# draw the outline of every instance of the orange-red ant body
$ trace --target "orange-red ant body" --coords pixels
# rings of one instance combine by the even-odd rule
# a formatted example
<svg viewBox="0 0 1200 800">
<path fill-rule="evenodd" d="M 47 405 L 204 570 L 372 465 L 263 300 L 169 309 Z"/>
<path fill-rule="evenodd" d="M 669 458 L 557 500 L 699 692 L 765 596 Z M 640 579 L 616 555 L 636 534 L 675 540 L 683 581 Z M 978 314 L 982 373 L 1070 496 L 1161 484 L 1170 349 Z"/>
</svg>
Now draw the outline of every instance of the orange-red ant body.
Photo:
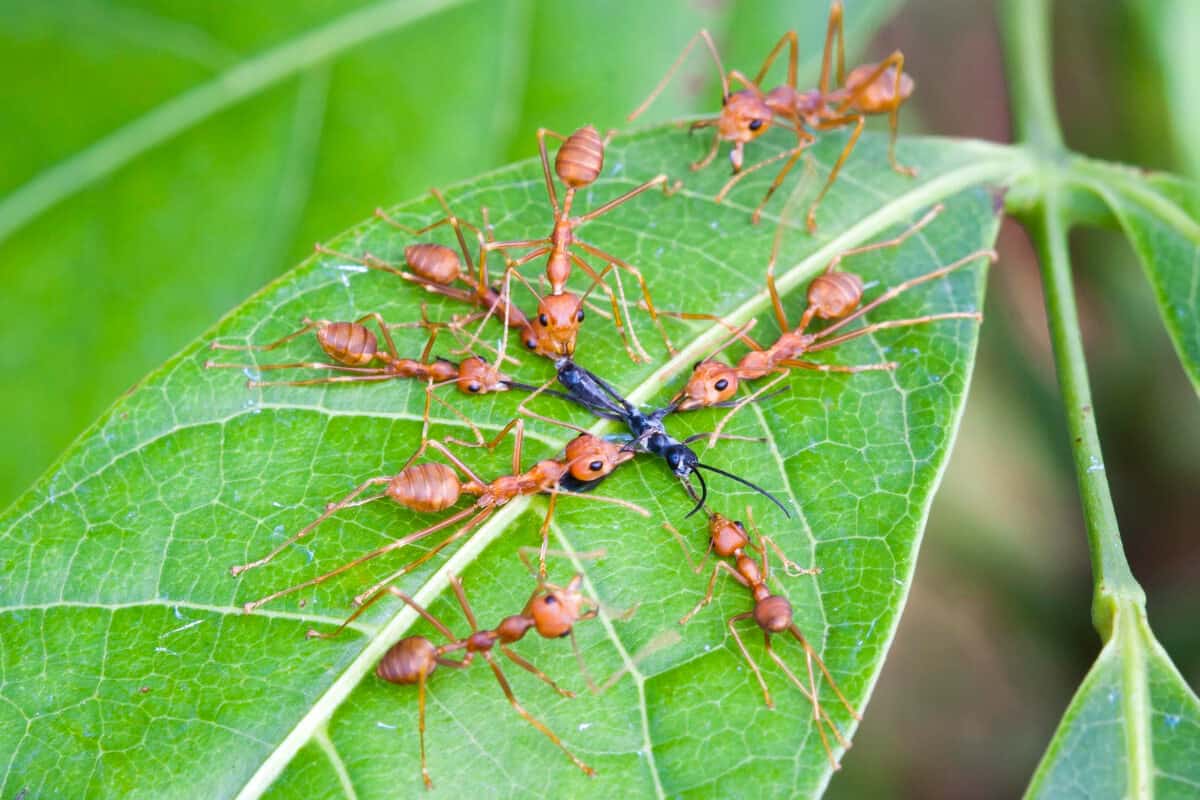
<svg viewBox="0 0 1200 800">
<path fill-rule="evenodd" d="M 689 43 L 647 99 L 627 118 L 631 121 L 641 114 L 660 94 L 698 39 L 704 41 L 721 75 L 722 109 L 719 116 L 694 122 L 690 129 L 716 128 L 708 154 L 691 168 L 700 170 L 713 161 L 722 141 L 734 144 L 729 157 L 735 174 L 714 198 L 719 203 L 737 183 L 747 175 L 780 160 L 787 159 L 751 217 L 757 224 L 763 208 L 794 166 L 801 153 L 815 141 L 814 132 L 854 126 L 853 131 L 807 215 L 808 229 L 815 232 L 817 207 L 834 182 L 862 132 L 867 115 L 889 114 L 889 160 L 895 172 L 915 176 L 915 169 L 899 164 L 895 155 L 899 108 L 915 90 L 912 78 L 903 72 L 904 56 L 898 49 L 878 63 L 860 65 L 846 74 L 844 52 L 843 7 L 840 0 L 835 0 L 830 9 L 819 84 L 816 90 L 801 91 L 797 88 L 798 42 L 794 29 L 779 39 L 753 80 L 736 70 L 725 72 L 710 33 L 703 29 Z M 784 125 L 798 137 L 796 146 L 742 170 L 745 145 L 765 133 L 774 124 Z M 761 87 L 767 73 L 785 45 L 790 49 L 786 83 L 766 91 Z M 831 59 L 835 42 L 837 50 L 837 87 L 830 89 Z M 730 82 L 738 82 L 745 88 L 731 93 Z"/>
</svg>

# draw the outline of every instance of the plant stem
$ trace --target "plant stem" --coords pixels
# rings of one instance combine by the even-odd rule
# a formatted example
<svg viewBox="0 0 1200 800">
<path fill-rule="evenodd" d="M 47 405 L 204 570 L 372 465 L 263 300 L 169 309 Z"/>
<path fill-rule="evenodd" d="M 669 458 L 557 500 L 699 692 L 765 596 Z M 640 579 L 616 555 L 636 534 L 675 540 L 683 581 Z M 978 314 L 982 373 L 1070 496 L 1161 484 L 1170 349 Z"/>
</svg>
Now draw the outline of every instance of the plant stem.
<svg viewBox="0 0 1200 800">
<path fill-rule="evenodd" d="M 1093 409 L 1085 358 L 1075 301 L 1068 247 L 1067 188 L 1061 180 L 1060 162 L 1067 158 L 1053 100 L 1050 62 L 1049 9 L 1047 0 L 1006 0 L 1002 7 L 1001 20 L 1007 48 L 1014 117 L 1018 136 L 1036 158 L 1044 162 L 1044 174 L 1030 196 L 1034 200 L 1018 208 L 1039 254 L 1049 328 L 1087 530 L 1094 579 L 1093 622 L 1105 642 L 1112 636 L 1116 611 L 1123 604 L 1144 608 L 1144 592 L 1133 576 L 1126 559 L 1107 481 Z"/>
<path fill-rule="evenodd" d="M 1125 556 L 1105 471 L 1092 403 L 1084 351 L 1075 302 L 1068 250 L 1066 219 L 1058 187 L 1047 187 L 1043 202 L 1029 223 L 1029 229 L 1039 253 L 1049 328 L 1083 507 L 1094 576 L 1093 622 L 1105 641 L 1111 636 L 1114 611 L 1120 601 L 1131 601 L 1140 607 L 1144 605 L 1144 593 L 1131 572 Z"/>
<path fill-rule="evenodd" d="M 1050 61 L 1049 6 L 1046 0 L 1006 0 L 1002 6 L 1000 22 L 1008 54 L 1007 60 L 1016 138 L 1042 154 L 1062 151 L 1065 146 L 1055 109 Z"/>
</svg>

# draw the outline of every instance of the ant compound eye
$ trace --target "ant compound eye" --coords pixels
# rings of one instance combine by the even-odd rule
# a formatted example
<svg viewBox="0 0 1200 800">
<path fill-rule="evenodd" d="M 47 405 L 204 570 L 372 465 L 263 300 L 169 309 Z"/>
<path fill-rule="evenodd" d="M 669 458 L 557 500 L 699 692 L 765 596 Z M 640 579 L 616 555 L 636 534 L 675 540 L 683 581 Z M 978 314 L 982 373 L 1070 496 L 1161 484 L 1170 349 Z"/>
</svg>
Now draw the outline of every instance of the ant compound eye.
<svg viewBox="0 0 1200 800">
<path fill-rule="evenodd" d="M 753 119 L 749 124 L 749 129 L 752 131 L 756 131 L 760 129 L 764 123 L 764 120 L 760 119 Z"/>
<path fill-rule="evenodd" d="M 480 384 L 476 382 L 471 382 L 467 387 L 469 392 L 475 393 L 479 392 L 481 388 Z"/>
<path fill-rule="evenodd" d="M 557 601 L 556 597 L 552 594 L 546 596 L 544 601 L 546 605 L 556 605 Z"/>
<path fill-rule="evenodd" d="M 537 346 L 537 340 L 532 338 L 525 340 L 525 346 L 531 350 L 535 350 Z"/>
<path fill-rule="evenodd" d="M 714 386 L 717 391 L 724 391 L 728 386 L 730 382 L 726 379 L 722 378 L 715 383 Z"/>
<path fill-rule="evenodd" d="M 594 472 L 598 472 L 602 470 L 604 466 L 604 462 L 601 460 L 595 460 L 588 465 L 590 470 Z"/>
<path fill-rule="evenodd" d="M 543 326 L 548 326 L 549 322 L 547 315 L 545 313 L 541 313 L 538 318 L 539 323 Z"/>
<path fill-rule="evenodd" d="M 576 312 L 576 318 L 578 322 L 582 322 L 585 317 L 585 312 L 581 309 Z"/>
</svg>

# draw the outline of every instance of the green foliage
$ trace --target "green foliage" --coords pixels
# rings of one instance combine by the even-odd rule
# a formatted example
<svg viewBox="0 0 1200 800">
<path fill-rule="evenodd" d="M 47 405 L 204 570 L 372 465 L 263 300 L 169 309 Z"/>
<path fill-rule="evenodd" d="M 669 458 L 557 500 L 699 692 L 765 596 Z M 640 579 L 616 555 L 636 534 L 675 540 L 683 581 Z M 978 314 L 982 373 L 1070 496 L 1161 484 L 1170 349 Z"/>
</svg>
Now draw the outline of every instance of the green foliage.
<svg viewBox="0 0 1200 800">
<path fill-rule="evenodd" d="M 1114 633 L 1080 687 L 1034 778 L 1027 796 L 1042 798 L 1121 797 L 1121 787 L 1129 787 L 1126 796 L 1194 797 L 1196 765 L 1200 759 L 1200 704 L 1150 630 L 1143 613 L 1131 607 L 1119 613 Z"/>
<path fill-rule="evenodd" d="M 205 370 L 207 335 L 124 397 L 0 523 L 5 637 L 6 752 L 12 752 L 5 793 L 25 788 L 24 776 L 57 774 L 55 790 L 71 794 L 259 793 L 282 770 L 280 790 L 345 772 L 361 797 L 417 788 L 415 698 L 368 675 L 382 652 L 415 622 L 398 604 L 373 608 L 356 631 L 335 642 L 305 641 L 303 631 L 345 615 L 349 596 L 399 562 L 377 564 L 243 616 L 238 604 L 330 568 L 430 520 L 383 503 L 339 515 L 277 562 L 233 580 L 227 567 L 259 555 L 363 479 L 396 469 L 418 441 L 423 391 L 410 384 L 247 391 L 238 372 Z M 912 573 L 916 545 L 962 406 L 978 325 L 961 321 L 886 331 L 836 350 L 838 363 L 902 362 L 896 373 L 792 376 L 789 392 L 740 415 L 729 430 L 768 442 L 722 442 L 703 456 L 784 496 L 798 512 L 790 521 L 736 485 L 713 482 L 715 507 L 738 516 L 747 503 L 793 559 L 825 569 L 817 579 L 778 577 L 806 631 L 853 702 L 863 705 L 884 659 Z M 768 712 L 722 621 L 747 607 L 745 591 L 721 583 L 715 604 L 684 630 L 684 642 L 637 664 L 635 676 L 601 697 L 562 701 L 522 674 L 511 676 L 519 696 L 602 774 L 588 782 L 510 711 L 487 673 L 435 675 L 430 706 L 431 770 L 442 788 L 610 793 L 616 784 L 639 793 L 710 793 L 752 788 L 761 795 L 817 793 L 830 773 L 803 697 L 770 672 L 779 708 Z M 946 201 L 947 211 L 902 248 L 861 257 L 853 268 L 881 287 L 991 245 L 997 225 L 994 197 L 982 186 L 1014 168 L 1005 150 L 936 140 L 906 140 L 902 154 L 923 170 L 915 182 L 887 171 L 884 139 L 865 139 L 822 213 L 819 238 L 795 230 L 785 240 L 779 283 L 794 314 L 808 279 L 839 250 L 901 230 L 935 202 Z M 646 506 L 652 520 L 583 500 L 563 499 L 554 519 L 558 547 L 606 551 L 599 560 L 553 564 L 558 580 L 581 568 L 596 595 L 615 609 L 641 603 L 633 620 L 580 626 L 584 655 L 598 674 L 619 667 L 696 603 L 704 586 L 658 521 L 674 520 L 697 552 L 705 539 L 701 522 L 680 520 L 690 503 L 660 462 L 639 460 L 604 483 L 602 491 Z M 750 227 L 747 208 L 771 178 L 761 174 L 721 207 L 709 200 L 724 176 L 711 169 L 676 197 L 648 196 L 590 225 L 592 238 L 640 264 L 663 307 L 711 310 L 738 321 L 759 315 L 764 339 L 773 327 L 761 281 L 775 226 Z M 293 329 L 304 314 L 344 319 L 376 309 L 395 321 L 415 319 L 422 293 L 385 275 L 348 272 L 332 258 L 317 258 L 284 277 L 227 318 L 213 334 L 223 340 L 264 342 Z M 512 552 L 535 542 L 540 501 L 514 502 L 480 529 L 451 559 L 405 583 L 459 631 L 463 623 L 440 592 L 448 575 L 462 573 L 481 620 L 516 611 L 532 586 Z M 639 400 L 662 402 L 724 329 L 670 321 L 682 354 L 651 365 L 631 365 L 604 319 L 591 315 L 579 357 Z M 529 161 L 451 191 L 451 203 L 465 213 L 486 204 L 500 236 L 545 227 L 546 214 L 539 168 Z M 614 141 L 603 180 L 582 199 L 590 206 L 665 168 L 676 170 L 700 145 L 670 128 Z M 981 307 L 982 262 L 890 303 L 888 318 Z M 408 241 L 384 225 L 370 222 L 331 242 L 337 248 L 395 257 Z M 573 659 L 563 642 L 523 642 L 522 653 L 577 689 Z M 519 396 L 467 399 L 450 398 L 490 431 L 512 418 Z M 570 433 L 535 424 L 523 462 L 557 451 Z M 671 424 L 681 433 L 712 429 L 714 412 L 699 412 Z M 510 456 L 466 453 L 485 475 L 500 474 Z M 412 224 L 437 217 L 436 205 L 427 200 L 398 210 Z M 516 374 L 532 383 L 548 378 L 549 366 L 527 356 Z M 538 408 L 585 424 L 587 418 L 553 401 Z M 433 433 L 463 435 L 461 424 L 443 413 Z M 816 152 L 826 165 L 841 142 L 832 136 Z M 642 314 L 636 328 L 654 352 L 654 331 Z M 401 349 L 415 352 L 421 337 L 410 330 Z M 291 352 L 311 356 L 316 345 L 304 339 Z M 830 711 L 849 734 L 849 717 L 831 704 Z M 792 665 L 804 669 L 796 647 L 784 645 Z"/>
</svg>

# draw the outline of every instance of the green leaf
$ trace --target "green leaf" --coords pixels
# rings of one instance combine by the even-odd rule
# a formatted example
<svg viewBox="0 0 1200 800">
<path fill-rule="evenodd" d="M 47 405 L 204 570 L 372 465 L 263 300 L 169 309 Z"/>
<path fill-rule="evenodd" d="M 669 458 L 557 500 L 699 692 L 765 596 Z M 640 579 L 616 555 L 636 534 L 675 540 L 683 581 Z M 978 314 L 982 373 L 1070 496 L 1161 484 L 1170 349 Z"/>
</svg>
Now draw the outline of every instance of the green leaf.
<svg viewBox="0 0 1200 800">
<path fill-rule="evenodd" d="M 6 764 L 0 794 L 260 796 L 275 781 L 279 797 L 350 786 L 358 797 L 418 794 L 416 697 L 369 674 L 384 649 L 415 625 L 413 612 L 380 602 L 335 642 L 307 641 L 303 631 L 341 620 L 354 593 L 401 562 L 376 563 L 243 616 L 239 604 L 316 574 L 431 521 L 382 502 L 340 514 L 268 566 L 231 579 L 228 566 L 259 556 L 366 477 L 395 471 L 418 443 L 423 391 L 408 383 L 247 391 L 237 371 L 202 369 L 210 340 L 264 342 L 293 330 L 304 315 L 342 319 L 377 310 L 393 321 L 414 320 L 425 295 L 383 274 L 347 271 L 334 258 L 313 258 L 265 289 L 125 396 L 0 521 L 0 763 Z M 966 320 L 881 331 L 828 353 L 836 363 L 901 362 L 895 373 L 793 374 L 789 391 L 740 413 L 727 430 L 767 441 L 723 441 L 702 457 L 779 493 L 797 511 L 789 520 L 737 484 L 713 478 L 713 508 L 737 516 L 748 505 L 794 561 L 822 566 L 820 577 L 773 578 L 852 703 L 863 709 L 887 653 L 911 579 L 922 528 L 961 414 L 979 326 Z M 713 604 L 683 630 L 683 642 L 635 664 L 633 675 L 602 696 L 563 701 L 527 674 L 509 675 L 518 697 L 600 773 L 589 781 L 511 711 L 486 669 L 438 672 L 429 688 L 430 769 L 441 791 L 608 796 L 618 790 L 630 794 L 790 796 L 819 793 L 831 775 L 804 699 L 774 668 L 766 671 L 779 708 L 769 712 L 723 621 L 750 606 L 745 590 L 723 579 Z M 706 145 L 671 126 L 618 139 L 610 146 L 604 177 L 579 198 L 586 209 L 665 169 L 688 179 L 678 196 L 648 194 L 589 225 L 588 236 L 643 268 L 659 306 L 761 319 L 755 335 L 767 339 L 774 328 L 762 282 L 774 225 L 750 226 L 747 214 L 771 179 L 768 169 L 754 175 L 721 206 L 710 200 L 727 176 L 717 167 L 691 176 L 683 166 Z M 897 233 L 939 201 L 946 211 L 900 248 L 867 254 L 846 265 L 870 281 L 869 294 L 993 244 L 999 203 L 992 189 L 1021 169 L 1021 158 L 1006 148 L 937 139 L 903 140 L 899 154 L 922 171 L 912 180 L 887 169 L 885 138 L 867 135 L 820 210 L 818 237 L 797 227 L 785 237 L 778 278 L 790 315 L 798 313 L 807 281 L 840 250 Z M 585 659 L 597 675 L 618 668 L 677 621 L 702 595 L 707 577 L 691 573 L 661 521 L 677 523 L 696 553 L 705 545 L 702 522 L 682 519 L 691 504 L 661 462 L 639 459 L 604 482 L 600 492 L 642 504 L 652 518 L 586 500 L 562 498 L 553 520 L 556 547 L 606 551 L 601 559 L 553 562 L 551 578 L 563 581 L 577 568 L 610 611 L 640 604 L 631 622 L 603 618 L 578 628 Z M 464 622 L 442 593 L 449 575 L 459 573 L 484 624 L 519 609 L 532 587 L 513 550 L 536 543 L 545 501 L 514 501 L 495 515 L 450 556 L 409 577 L 404 587 L 460 632 Z M 667 360 L 645 315 L 636 314 L 636 330 L 657 357 L 653 364 L 631 365 L 606 321 L 591 314 L 576 356 L 639 401 L 661 403 L 676 390 L 694 362 L 727 335 L 718 325 L 667 321 L 682 352 Z M 546 231 L 548 216 L 539 167 L 526 161 L 447 192 L 453 207 L 471 218 L 485 204 L 501 238 Z M 878 319 L 982 307 L 983 261 L 897 298 Z M 331 241 L 335 248 L 396 258 L 409 239 L 370 221 Z M 563 641 L 522 642 L 521 652 L 565 685 L 581 689 L 573 658 Z M 517 393 L 476 398 L 444 396 L 490 432 L 514 416 Z M 526 438 L 525 464 L 558 451 L 570 432 L 535 422 Z M 511 455 L 506 445 L 492 455 L 473 450 L 463 456 L 486 477 L 504 473 Z M 701 411 L 669 422 L 677 435 L 712 429 L 719 414 Z M 550 366 L 525 355 L 515 374 L 532 384 L 552 377 Z M 439 216 L 428 198 L 395 210 L 413 225 Z M 846 138 L 835 133 L 812 151 L 823 170 L 835 159 Z M 259 362 L 312 357 L 316 345 L 307 337 Z M 593 421 L 550 397 L 537 410 L 583 424 Z M 434 435 L 465 434 L 460 422 L 435 407 Z M 825 688 L 821 695 L 847 736 L 855 727 Z M 399 330 L 401 351 L 416 354 L 423 337 Z M 804 667 L 793 641 L 778 644 L 796 670 Z M 435 299 L 429 312 L 440 319 L 459 309 Z M 786 141 L 772 132 L 758 155 Z"/>
<path fill-rule="evenodd" d="M 1194 797 L 1200 785 L 1200 703 L 1150 630 L 1144 611 L 1131 601 L 1119 606 L 1114 632 L 1076 694 L 1033 779 L 1027 798 Z"/>
<path fill-rule="evenodd" d="M 1200 394 L 1200 188 L 1195 183 L 1162 173 L 1147 174 L 1116 165 L 1087 161 L 1076 166 L 1079 181 L 1103 200 L 1119 222 L 1152 283 L 1158 307 L 1181 362 L 1196 389 Z"/>
</svg>

